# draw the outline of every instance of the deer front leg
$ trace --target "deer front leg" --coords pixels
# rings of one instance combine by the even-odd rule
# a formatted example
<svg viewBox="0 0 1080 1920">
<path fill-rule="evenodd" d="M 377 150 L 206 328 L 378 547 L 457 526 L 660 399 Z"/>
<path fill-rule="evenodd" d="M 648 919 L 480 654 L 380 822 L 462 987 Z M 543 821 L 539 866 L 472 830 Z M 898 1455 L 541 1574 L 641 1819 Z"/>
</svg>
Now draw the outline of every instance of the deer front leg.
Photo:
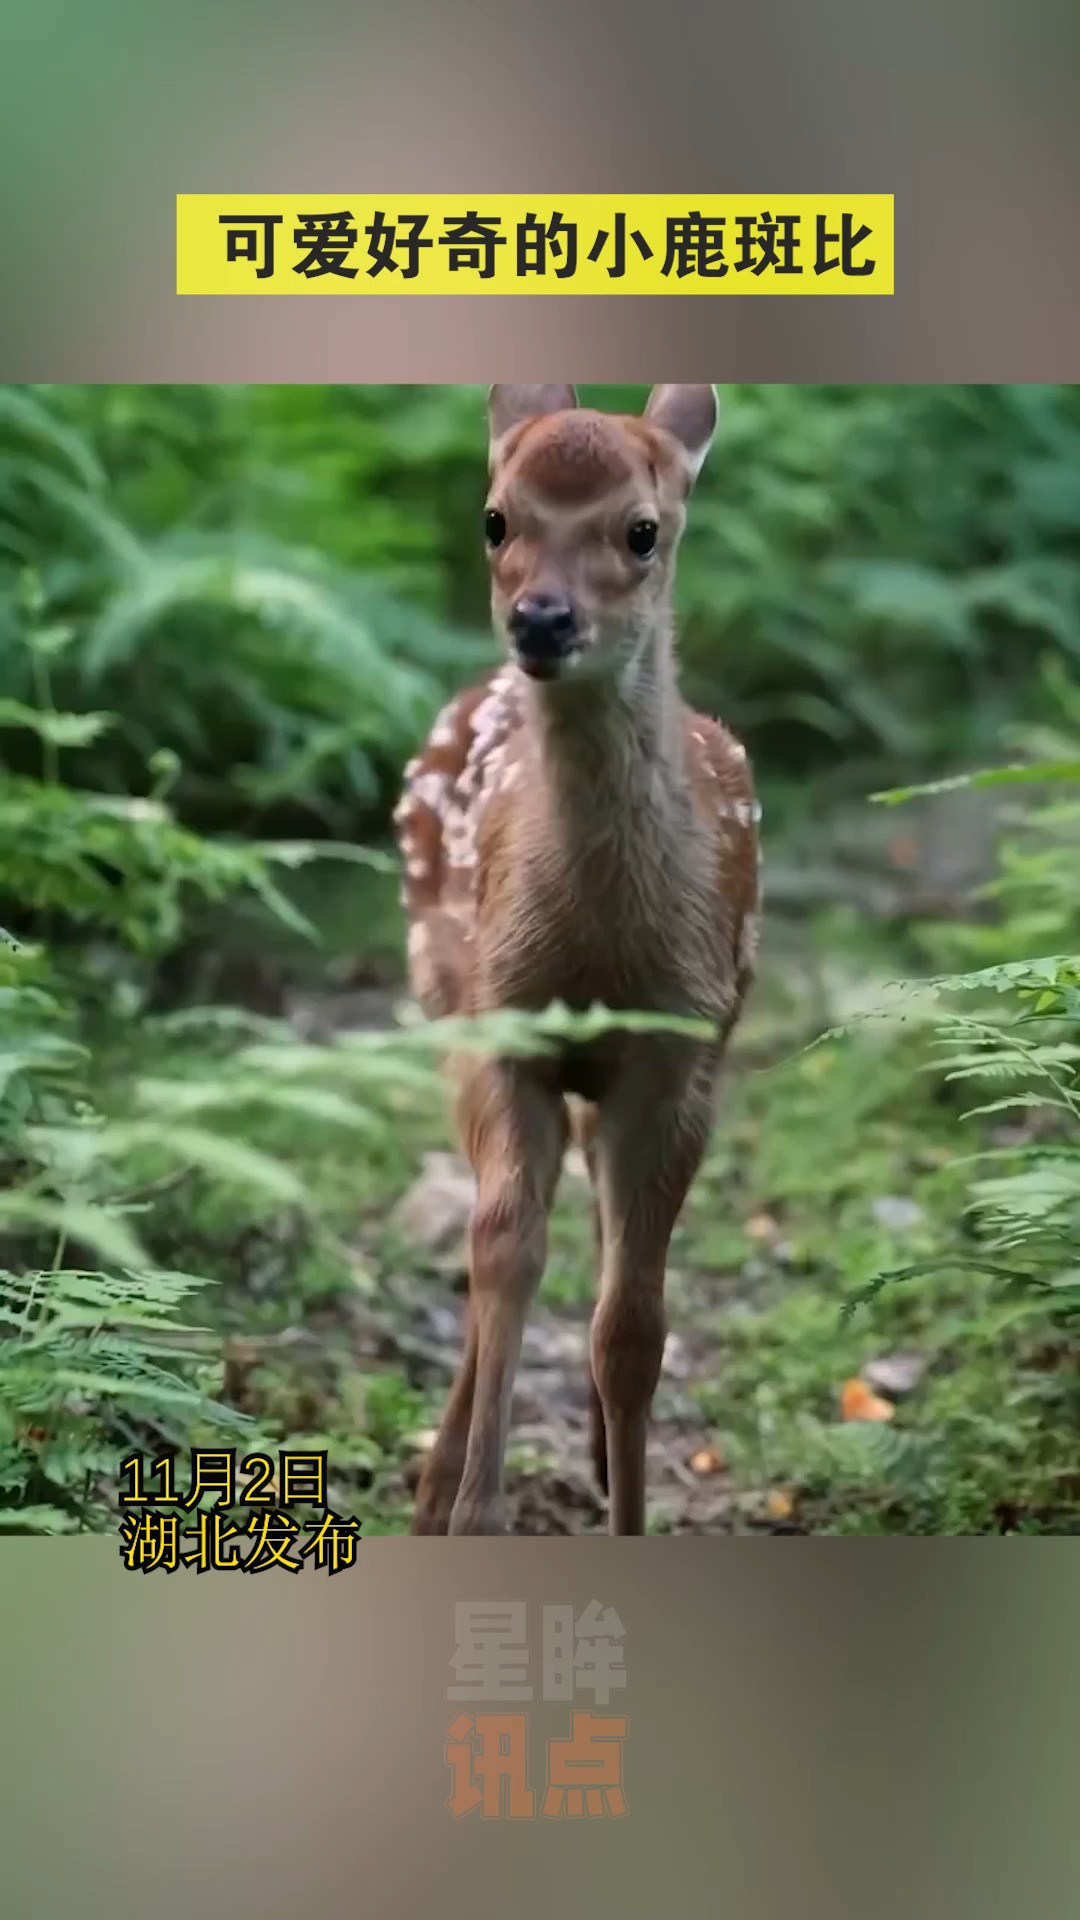
<svg viewBox="0 0 1080 1920">
<path fill-rule="evenodd" d="M 593 1105 L 580 1107 L 571 1105 L 572 1136 L 584 1156 L 591 1188 L 590 1208 L 592 1217 L 595 1274 L 598 1286 L 603 1270 L 603 1232 L 598 1190 L 598 1177 L 595 1132 L 597 1115 Z M 603 1409 L 590 1358 L 588 1382 L 589 1451 L 599 1491 L 606 1497 L 609 1491 L 606 1435 Z"/>
<path fill-rule="evenodd" d="M 468 1347 L 430 1467 L 440 1506 L 445 1502 L 455 1471 L 461 1473 L 449 1515 L 448 1530 L 452 1535 L 504 1532 L 503 1473 L 512 1392 L 527 1310 L 542 1275 L 546 1254 L 547 1220 L 566 1144 L 566 1117 L 562 1099 L 515 1063 L 486 1062 L 466 1070 L 458 1105 L 462 1137 L 478 1183 L 469 1236 L 470 1295 Z M 461 1437 L 468 1425 L 462 1461 Z"/>
<path fill-rule="evenodd" d="M 712 1117 L 715 1064 L 711 1057 L 697 1055 L 672 1074 L 670 1061 L 647 1046 L 641 1047 L 600 1111 L 595 1143 L 595 1164 L 603 1248 L 600 1292 L 591 1328 L 591 1365 L 606 1435 L 611 1534 L 644 1534 L 648 1418 L 661 1367 L 666 1328 L 663 1294 L 667 1256 L 672 1230 L 702 1157 Z"/>
<path fill-rule="evenodd" d="M 434 1445 L 425 1463 L 417 1489 L 412 1531 L 416 1535 L 444 1535 L 448 1533 L 450 1517 L 458 1491 L 465 1462 L 472 1409 L 476 1370 L 477 1344 L 475 1320 L 470 1308 L 466 1316 L 464 1355 L 453 1383 Z"/>
</svg>

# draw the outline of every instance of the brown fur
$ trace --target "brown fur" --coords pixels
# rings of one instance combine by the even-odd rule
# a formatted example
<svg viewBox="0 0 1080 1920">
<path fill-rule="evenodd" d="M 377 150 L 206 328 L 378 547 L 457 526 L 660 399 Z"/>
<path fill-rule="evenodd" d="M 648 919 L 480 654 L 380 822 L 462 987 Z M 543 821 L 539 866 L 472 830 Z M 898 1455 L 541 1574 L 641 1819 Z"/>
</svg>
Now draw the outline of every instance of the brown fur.
<svg viewBox="0 0 1080 1920">
<path fill-rule="evenodd" d="M 503 631 L 515 596 L 550 581 L 573 599 L 584 637 L 580 672 L 539 686 L 508 664 L 449 704 L 408 772 L 398 815 L 413 990 L 431 1016 L 564 1004 L 695 1016 L 711 1024 L 713 1039 L 617 1033 L 533 1062 L 469 1058 L 454 1062 L 459 1128 L 479 1186 L 471 1234 L 470 1321 L 463 1364 L 418 1495 L 416 1531 L 481 1532 L 501 1529 L 502 1466 L 513 1377 L 527 1305 L 543 1271 L 546 1220 L 570 1126 L 567 1101 L 576 1096 L 573 1127 L 587 1154 L 595 1192 L 600 1289 L 592 1336 L 593 1441 L 597 1472 L 611 1491 L 613 1532 L 643 1531 L 645 1426 L 664 1346 L 663 1275 L 669 1236 L 706 1144 L 720 1057 L 753 975 L 758 905 L 757 807 L 745 750 L 721 724 L 692 712 L 677 694 L 670 614 L 673 569 L 691 471 L 681 443 L 658 425 L 560 409 L 503 430 L 493 446 L 491 502 L 507 516 L 507 540 L 492 556 L 493 617 Z M 621 527 L 645 510 L 659 520 L 656 556 L 645 566 L 627 552 Z M 661 389 L 658 396 L 678 396 L 681 420 L 701 390 Z M 498 390 L 504 415 L 517 390 Z"/>
</svg>

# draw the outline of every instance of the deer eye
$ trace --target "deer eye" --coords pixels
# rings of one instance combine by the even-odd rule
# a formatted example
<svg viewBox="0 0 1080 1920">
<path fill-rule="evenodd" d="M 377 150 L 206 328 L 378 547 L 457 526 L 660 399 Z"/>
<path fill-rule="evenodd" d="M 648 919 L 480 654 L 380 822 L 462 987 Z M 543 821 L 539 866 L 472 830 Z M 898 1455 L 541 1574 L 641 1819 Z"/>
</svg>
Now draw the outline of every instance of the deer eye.
<svg viewBox="0 0 1080 1920">
<path fill-rule="evenodd" d="M 645 518 L 633 521 L 628 529 L 626 539 L 631 552 L 641 558 L 647 557 L 654 550 L 658 532 L 657 521 Z"/>
<path fill-rule="evenodd" d="M 507 532 L 505 516 L 499 511 L 495 509 L 488 509 L 485 514 L 484 523 L 486 540 L 490 547 L 497 548 L 503 543 Z"/>
</svg>

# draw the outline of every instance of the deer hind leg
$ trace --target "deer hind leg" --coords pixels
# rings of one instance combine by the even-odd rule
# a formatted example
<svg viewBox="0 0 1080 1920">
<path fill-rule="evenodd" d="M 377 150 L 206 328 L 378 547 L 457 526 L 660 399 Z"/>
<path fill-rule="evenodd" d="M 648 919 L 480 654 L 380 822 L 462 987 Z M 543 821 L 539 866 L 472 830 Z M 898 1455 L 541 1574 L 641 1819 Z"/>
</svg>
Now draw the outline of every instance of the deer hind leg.
<svg viewBox="0 0 1080 1920">
<path fill-rule="evenodd" d="M 594 1146 L 602 1233 L 602 1268 L 599 1296 L 591 1328 L 591 1365 L 604 1428 L 610 1500 L 609 1529 L 612 1534 L 642 1534 L 645 1530 L 646 1448 L 649 1414 L 662 1363 L 666 1326 L 663 1296 L 666 1262 L 672 1230 L 702 1157 L 712 1117 L 715 1068 L 711 1058 L 698 1054 L 673 1075 L 671 1060 L 646 1047 L 632 1055 L 629 1068 L 600 1111 Z"/>
<path fill-rule="evenodd" d="M 477 1193 L 469 1233 L 470 1302 L 468 1344 L 420 1494 L 415 1531 L 444 1530 L 454 1535 L 503 1532 L 503 1470 L 512 1392 L 527 1309 L 541 1277 L 546 1255 L 547 1223 L 568 1132 L 563 1100 L 514 1062 L 479 1062 L 462 1070 L 458 1108 L 463 1143 L 476 1175 Z"/>
</svg>

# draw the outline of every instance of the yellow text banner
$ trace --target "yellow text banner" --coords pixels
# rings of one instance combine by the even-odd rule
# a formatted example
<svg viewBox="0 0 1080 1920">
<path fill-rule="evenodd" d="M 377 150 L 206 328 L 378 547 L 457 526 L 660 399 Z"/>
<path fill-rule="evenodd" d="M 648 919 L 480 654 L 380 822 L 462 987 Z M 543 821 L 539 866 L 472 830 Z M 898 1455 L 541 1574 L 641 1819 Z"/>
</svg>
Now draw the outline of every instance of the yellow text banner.
<svg viewBox="0 0 1080 1920">
<path fill-rule="evenodd" d="M 184 295 L 506 295 L 890 295 L 893 291 L 893 199 L 891 195 L 700 196 L 360 195 L 177 195 L 177 293 Z"/>
</svg>

